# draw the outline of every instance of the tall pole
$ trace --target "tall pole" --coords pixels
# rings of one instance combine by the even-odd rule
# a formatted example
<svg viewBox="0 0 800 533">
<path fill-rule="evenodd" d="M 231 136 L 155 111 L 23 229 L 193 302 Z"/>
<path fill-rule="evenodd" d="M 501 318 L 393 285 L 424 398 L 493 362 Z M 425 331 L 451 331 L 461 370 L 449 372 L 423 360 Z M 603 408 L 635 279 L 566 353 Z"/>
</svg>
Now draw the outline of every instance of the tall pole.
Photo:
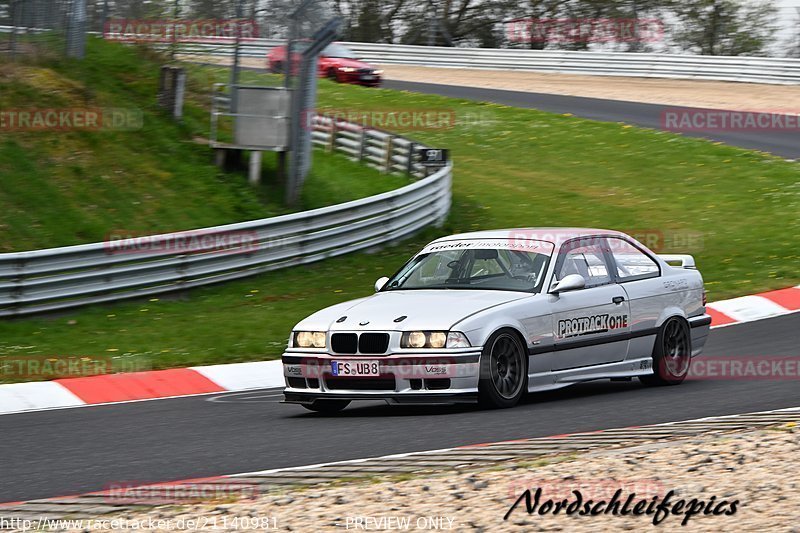
<svg viewBox="0 0 800 533">
<path fill-rule="evenodd" d="M 86 7 L 86 0 L 74 0 L 72 5 L 71 22 L 68 29 L 67 40 L 67 53 L 69 57 L 83 59 L 85 55 L 87 14 Z"/>
<path fill-rule="evenodd" d="M 101 26 L 100 28 L 101 34 L 105 34 L 106 28 L 109 12 L 109 0 L 104 0 L 101 18 Z"/>
<path fill-rule="evenodd" d="M 236 0 L 236 17 L 237 21 L 235 27 L 235 39 L 233 63 L 231 71 L 230 84 L 231 89 L 230 100 L 230 112 L 235 114 L 237 111 L 238 103 L 236 87 L 239 81 L 240 44 L 240 25 L 243 15 L 242 4 L 242 0 Z"/>
</svg>

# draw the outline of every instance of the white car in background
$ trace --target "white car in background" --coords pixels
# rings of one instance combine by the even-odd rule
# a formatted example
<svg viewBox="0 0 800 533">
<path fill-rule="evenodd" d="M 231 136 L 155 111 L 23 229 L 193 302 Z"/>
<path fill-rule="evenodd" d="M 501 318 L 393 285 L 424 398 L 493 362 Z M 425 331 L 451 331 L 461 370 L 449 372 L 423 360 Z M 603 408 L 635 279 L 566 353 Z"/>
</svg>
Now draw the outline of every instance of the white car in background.
<svg viewBox="0 0 800 533">
<path fill-rule="evenodd" d="M 286 381 L 285 402 L 301 404 L 314 411 L 333 412 L 341 410 L 353 400 L 385 400 L 391 403 L 440 403 L 477 402 L 488 407 L 512 407 L 526 391 L 543 391 L 589 380 L 638 378 L 648 385 L 672 385 L 684 381 L 693 357 L 702 352 L 712 320 L 705 312 L 704 284 L 691 256 L 658 256 L 630 236 L 614 231 L 590 229 L 534 228 L 465 233 L 437 239 L 423 248 L 391 277 L 378 279 L 372 296 L 338 304 L 316 312 L 295 326 L 282 359 Z"/>
</svg>

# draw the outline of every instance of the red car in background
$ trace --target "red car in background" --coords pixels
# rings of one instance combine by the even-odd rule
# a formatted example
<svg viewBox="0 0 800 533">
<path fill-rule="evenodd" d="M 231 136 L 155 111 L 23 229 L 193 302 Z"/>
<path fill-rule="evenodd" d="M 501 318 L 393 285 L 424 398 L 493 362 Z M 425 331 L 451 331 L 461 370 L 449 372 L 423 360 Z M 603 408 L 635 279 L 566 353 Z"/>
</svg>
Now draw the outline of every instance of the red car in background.
<svg viewBox="0 0 800 533">
<path fill-rule="evenodd" d="M 351 49 L 337 43 L 332 43 L 325 48 L 320 55 L 318 63 L 319 75 L 341 83 L 348 83 L 366 86 L 380 86 L 382 78 L 383 70 L 377 68 L 358 59 Z M 278 46 L 269 51 L 267 58 L 269 71 L 275 73 L 283 73 L 286 67 L 286 46 Z M 293 69 L 295 73 L 300 61 L 302 52 L 311 44 L 303 40 L 293 43 Z"/>
</svg>

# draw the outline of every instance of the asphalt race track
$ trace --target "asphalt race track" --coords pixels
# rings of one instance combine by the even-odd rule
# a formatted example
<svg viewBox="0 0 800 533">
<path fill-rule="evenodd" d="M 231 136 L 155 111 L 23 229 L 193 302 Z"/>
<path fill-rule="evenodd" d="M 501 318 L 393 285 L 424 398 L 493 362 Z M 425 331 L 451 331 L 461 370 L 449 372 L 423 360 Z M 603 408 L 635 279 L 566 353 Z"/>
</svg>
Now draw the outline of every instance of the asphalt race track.
<svg viewBox="0 0 800 533">
<path fill-rule="evenodd" d="M 505 440 L 775 409 L 800 406 L 800 388 L 796 379 L 763 381 L 688 381 L 678 387 L 646 388 L 636 382 L 597 382 L 530 396 L 517 408 L 498 411 L 483 411 L 467 407 L 394 407 L 379 403 L 353 404 L 337 417 L 322 417 L 294 405 L 281 405 L 278 389 L 181 398 L 0 416 L 0 480 L 0 502 L 26 500 L 99 490 L 114 482 L 152 482 L 202 477 Z M 747 357 L 800 356 L 800 313 L 712 330 L 705 355 Z"/>
<path fill-rule="evenodd" d="M 398 81 L 384 81 L 385 88 L 441 95 L 449 97 L 491 102 L 515 107 L 532 108 L 555 113 L 571 113 L 576 116 L 601 121 L 619 122 L 656 129 L 662 129 L 661 114 L 666 109 L 680 107 L 669 105 L 648 104 L 634 102 L 516 91 Z M 767 130 L 763 129 L 752 131 L 724 131 L 709 133 L 685 133 L 688 135 L 707 138 L 740 147 L 770 152 L 783 157 L 792 159 L 800 157 L 800 130 L 788 131 Z"/>
</svg>

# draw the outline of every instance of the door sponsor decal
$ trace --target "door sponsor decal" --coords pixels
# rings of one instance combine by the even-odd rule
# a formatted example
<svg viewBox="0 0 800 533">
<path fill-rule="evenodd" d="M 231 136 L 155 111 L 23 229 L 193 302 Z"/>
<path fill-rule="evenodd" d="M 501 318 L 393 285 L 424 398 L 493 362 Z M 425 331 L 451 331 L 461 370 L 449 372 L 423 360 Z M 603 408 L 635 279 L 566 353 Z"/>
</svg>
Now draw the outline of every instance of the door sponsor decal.
<svg viewBox="0 0 800 533">
<path fill-rule="evenodd" d="M 628 328 L 628 315 L 597 314 L 592 316 L 571 318 L 558 321 L 557 330 L 557 337 L 561 338 L 565 338 L 597 333 L 607 332 L 615 329 Z"/>
</svg>

